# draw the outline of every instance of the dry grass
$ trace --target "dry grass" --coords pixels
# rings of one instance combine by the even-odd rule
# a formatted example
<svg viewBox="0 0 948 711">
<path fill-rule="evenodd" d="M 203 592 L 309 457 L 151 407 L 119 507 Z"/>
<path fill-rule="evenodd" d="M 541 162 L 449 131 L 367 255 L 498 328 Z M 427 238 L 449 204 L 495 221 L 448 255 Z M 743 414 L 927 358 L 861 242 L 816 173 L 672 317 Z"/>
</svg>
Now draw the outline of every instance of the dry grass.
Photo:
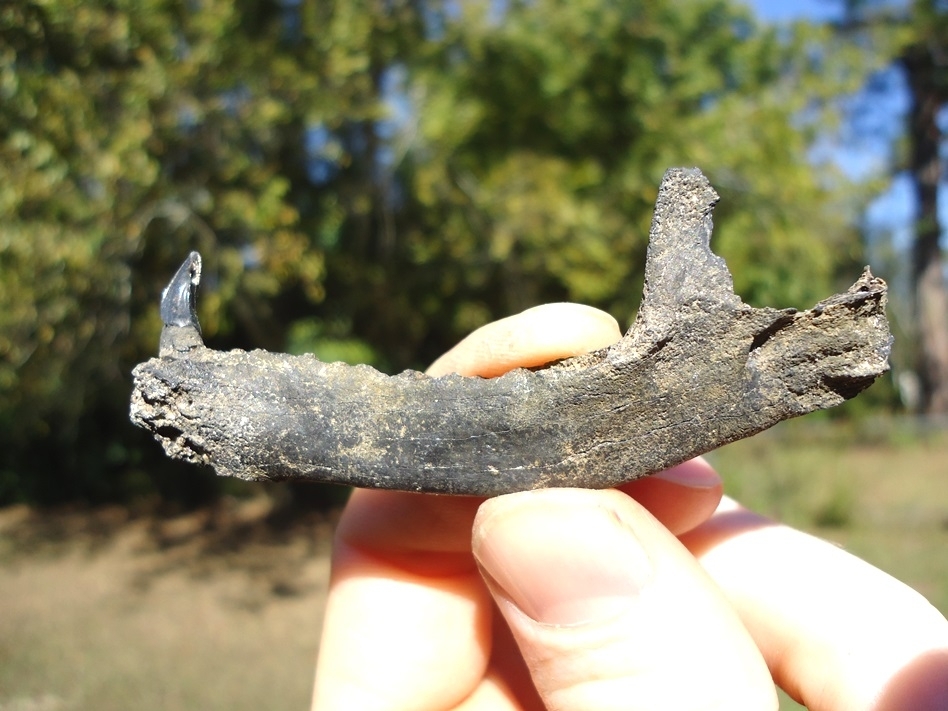
<svg viewBox="0 0 948 711">
<path fill-rule="evenodd" d="M 0 511 L 0 710 L 9 711 L 200 709 L 300 709 L 308 707 L 311 678 L 328 575 L 328 548 L 331 524 L 321 520 L 298 521 L 288 530 L 266 524 L 267 503 L 258 501 L 168 519 L 145 516 L 133 519 L 123 510 L 41 515 L 19 508 Z"/>
<path fill-rule="evenodd" d="M 133 515 L 124 509 L 41 514 L 24 508 L 0 509 L 0 711 L 215 709 L 307 709 L 327 576 L 332 521 L 319 517 L 298 519 L 286 527 L 274 522 L 268 501 L 260 499 L 176 517 Z M 911 584 L 948 613 L 948 431 L 923 433 L 894 422 L 854 428 L 803 420 L 725 448 L 711 457 L 726 477 L 729 492 L 744 503 L 833 540 Z M 783 710 L 799 707 L 784 699 Z"/>
<path fill-rule="evenodd" d="M 732 444 L 712 454 L 711 459 L 725 477 L 728 493 L 750 507 L 845 546 L 850 551 L 902 579 L 926 595 L 941 611 L 948 613 L 948 525 L 948 429 L 920 429 L 910 423 L 882 422 L 847 427 L 803 420 L 786 423 L 752 439 Z"/>
</svg>

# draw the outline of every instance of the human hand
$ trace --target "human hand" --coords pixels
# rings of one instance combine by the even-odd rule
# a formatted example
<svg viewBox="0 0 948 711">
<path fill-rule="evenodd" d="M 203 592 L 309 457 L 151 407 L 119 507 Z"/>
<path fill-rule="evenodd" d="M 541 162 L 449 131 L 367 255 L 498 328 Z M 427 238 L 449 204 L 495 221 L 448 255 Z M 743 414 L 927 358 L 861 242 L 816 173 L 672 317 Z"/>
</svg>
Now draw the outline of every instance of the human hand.
<svg viewBox="0 0 948 711">
<path fill-rule="evenodd" d="M 948 622 L 912 590 L 833 546 L 771 522 L 721 499 L 720 478 L 700 459 L 608 491 L 560 489 L 520 493 L 486 500 L 355 490 L 338 528 L 313 704 L 314 710 L 489 709 L 775 709 L 774 680 L 813 709 L 931 709 L 948 707 Z M 535 365 L 608 345 L 620 337 L 617 323 L 600 311 L 559 303 L 530 310 L 477 331 L 434 364 L 429 372 L 493 376 L 515 367 Z"/>
</svg>

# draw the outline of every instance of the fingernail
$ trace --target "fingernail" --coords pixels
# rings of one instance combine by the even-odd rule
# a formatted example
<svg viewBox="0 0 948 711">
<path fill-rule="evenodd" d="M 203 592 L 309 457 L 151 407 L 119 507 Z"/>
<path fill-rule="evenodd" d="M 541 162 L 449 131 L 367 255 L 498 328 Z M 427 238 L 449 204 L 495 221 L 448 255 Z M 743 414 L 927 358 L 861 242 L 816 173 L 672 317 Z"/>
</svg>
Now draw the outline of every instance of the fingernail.
<svg viewBox="0 0 948 711">
<path fill-rule="evenodd" d="M 540 623 L 554 625 L 582 625 L 610 619 L 628 608 L 652 577 L 652 564 L 632 530 L 615 511 L 594 503 L 577 502 L 576 491 L 560 499 L 555 495 L 539 496 L 537 491 L 505 497 L 505 504 L 486 516 L 476 530 L 474 552 L 480 566 L 496 589 L 527 616 Z M 531 497 L 526 503 L 506 505 L 512 498 Z"/>
<path fill-rule="evenodd" d="M 655 478 L 696 489 L 710 489 L 721 485 L 721 477 L 703 458 L 697 458 L 652 475 Z"/>
</svg>

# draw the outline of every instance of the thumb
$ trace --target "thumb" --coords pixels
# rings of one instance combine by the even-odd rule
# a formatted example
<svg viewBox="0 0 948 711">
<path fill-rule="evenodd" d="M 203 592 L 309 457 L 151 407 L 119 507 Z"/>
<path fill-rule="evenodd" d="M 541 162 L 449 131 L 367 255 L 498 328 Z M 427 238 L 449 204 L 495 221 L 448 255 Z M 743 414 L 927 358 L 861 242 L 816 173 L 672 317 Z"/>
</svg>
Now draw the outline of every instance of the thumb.
<svg viewBox="0 0 948 711">
<path fill-rule="evenodd" d="M 686 549 L 638 503 L 616 490 L 547 489 L 493 498 L 481 505 L 474 525 L 473 549 L 481 571 L 516 640 L 537 689 L 547 708 L 563 711 L 630 709 L 690 711 L 701 709 L 777 709 L 774 686 L 764 661 L 735 612 Z"/>
</svg>

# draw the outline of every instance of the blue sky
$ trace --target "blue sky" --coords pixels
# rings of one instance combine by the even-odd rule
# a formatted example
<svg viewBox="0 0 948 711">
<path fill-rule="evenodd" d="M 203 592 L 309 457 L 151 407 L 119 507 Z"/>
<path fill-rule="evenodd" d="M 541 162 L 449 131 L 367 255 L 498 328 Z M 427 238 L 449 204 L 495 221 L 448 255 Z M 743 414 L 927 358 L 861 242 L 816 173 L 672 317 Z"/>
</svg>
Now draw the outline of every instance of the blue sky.
<svg viewBox="0 0 948 711">
<path fill-rule="evenodd" d="M 768 21 L 781 22 L 799 19 L 826 20 L 837 17 L 839 13 L 839 3 L 834 0 L 750 0 L 747 4 L 751 6 L 760 18 Z"/>
<path fill-rule="evenodd" d="M 877 94 L 873 96 L 871 108 L 857 106 L 861 97 L 856 97 L 853 115 L 860 117 L 851 123 L 846 133 L 847 140 L 829 147 L 834 160 L 852 177 L 857 178 L 886 167 L 889 161 L 892 141 L 900 135 L 908 106 L 909 96 L 903 76 L 896 68 L 882 76 L 884 86 L 882 102 Z M 906 175 L 893 177 L 889 189 L 872 202 L 866 213 L 866 226 L 878 236 L 887 236 L 898 250 L 906 249 L 911 241 L 914 216 L 912 184 Z M 841 10 L 839 0 L 745 0 L 761 20 L 769 22 L 786 22 L 799 19 L 820 21 L 837 18 Z M 943 226 L 948 223 L 948 202 L 941 194 L 939 202 L 939 210 Z"/>
</svg>

